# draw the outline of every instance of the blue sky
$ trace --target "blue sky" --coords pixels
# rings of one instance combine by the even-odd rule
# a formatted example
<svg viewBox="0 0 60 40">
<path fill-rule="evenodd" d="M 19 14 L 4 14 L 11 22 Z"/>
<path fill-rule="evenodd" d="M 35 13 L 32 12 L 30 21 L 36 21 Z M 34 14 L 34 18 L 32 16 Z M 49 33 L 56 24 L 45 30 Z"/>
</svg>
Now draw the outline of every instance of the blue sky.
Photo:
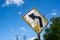
<svg viewBox="0 0 60 40">
<path fill-rule="evenodd" d="M 19 40 L 23 40 L 23 38 L 24 34 L 27 38 L 27 40 L 33 40 L 31 39 L 37 37 L 37 35 L 33 29 L 22 19 L 23 18 L 21 17 L 33 8 L 35 7 L 36 8 L 40 11 L 38 12 L 42 12 L 40 13 L 43 14 L 48 20 L 49 21 L 51 17 L 56 16 L 54 17 L 59 16 L 60 16 L 60 0 L 0 0 L 0 40 L 16 40 L 16 36 L 14 35 L 19 35 Z M 43 30 L 40 35 L 42 39 L 43 33 L 44 35 L 44 30 Z M 48 26 L 46 27 L 49 27 L 49 23 Z"/>
</svg>

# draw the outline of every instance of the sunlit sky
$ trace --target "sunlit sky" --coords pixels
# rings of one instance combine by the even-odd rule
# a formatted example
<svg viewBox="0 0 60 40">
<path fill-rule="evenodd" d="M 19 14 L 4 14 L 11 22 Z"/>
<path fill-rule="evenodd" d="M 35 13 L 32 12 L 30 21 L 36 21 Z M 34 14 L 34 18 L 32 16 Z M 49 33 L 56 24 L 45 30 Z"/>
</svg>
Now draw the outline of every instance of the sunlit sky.
<svg viewBox="0 0 60 40">
<path fill-rule="evenodd" d="M 60 16 L 60 0 L 0 0 L 0 40 L 16 40 L 16 35 L 19 35 L 19 40 L 23 40 L 23 36 L 27 36 L 26 37 L 27 40 L 32 40 L 32 39 L 37 37 L 37 33 L 23 20 L 22 17 L 24 15 L 33 8 L 35 8 L 39 10 L 40 13 L 41 11 L 41 14 L 45 16 L 48 21 L 50 21 L 50 18 L 58 16 Z M 42 40 L 43 40 L 43 34 L 45 33 L 44 30 L 40 33 L 41 39 Z M 49 27 L 49 24 L 46 26 Z"/>
</svg>

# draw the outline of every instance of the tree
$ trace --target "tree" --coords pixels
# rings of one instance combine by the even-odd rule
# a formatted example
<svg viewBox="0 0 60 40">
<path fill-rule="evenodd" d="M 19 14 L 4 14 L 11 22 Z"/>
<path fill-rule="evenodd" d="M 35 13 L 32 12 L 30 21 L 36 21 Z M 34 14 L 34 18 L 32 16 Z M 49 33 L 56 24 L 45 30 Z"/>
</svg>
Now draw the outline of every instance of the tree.
<svg viewBox="0 0 60 40">
<path fill-rule="evenodd" d="M 60 40 L 60 17 L 55 17 L 51 18 L 50 22 L 51 20 L 50 27 L 51 28 L 46 28 L 45 30 L 44 39 L 47 40 Z"/>
</svg>

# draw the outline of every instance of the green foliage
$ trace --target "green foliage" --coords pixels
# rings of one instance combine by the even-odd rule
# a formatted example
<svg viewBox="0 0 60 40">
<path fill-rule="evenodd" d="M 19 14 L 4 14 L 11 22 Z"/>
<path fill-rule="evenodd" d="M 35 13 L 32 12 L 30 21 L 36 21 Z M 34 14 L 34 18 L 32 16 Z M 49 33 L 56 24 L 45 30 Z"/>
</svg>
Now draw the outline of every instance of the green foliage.
<svg viewBox="0 0 60 40">
<path fill-rule="evenodd" d="M 60 17 L 54 17 L 49 21 L 51 21 L 50 26 L 50 28 L 46 28 L 45 30 L 44 39 L 47 40 L 60 40 Z"/>
</svg>

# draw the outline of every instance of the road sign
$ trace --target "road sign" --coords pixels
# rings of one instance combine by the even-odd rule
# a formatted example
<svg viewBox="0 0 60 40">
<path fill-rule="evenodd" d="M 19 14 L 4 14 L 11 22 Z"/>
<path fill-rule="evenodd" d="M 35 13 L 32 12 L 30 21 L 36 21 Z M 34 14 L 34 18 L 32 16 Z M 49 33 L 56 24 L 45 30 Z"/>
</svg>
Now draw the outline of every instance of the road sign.
<svg viewBox="0 0 60 40">
<path fill-rule="evenodd" d="M 23 18 L 34 30 L 39 34 L 48 23 L 48 20 L 40 13 L 39 12 L 36 8 L 33 8 L 33 9 L 23 16 Z"/>
</svg>

